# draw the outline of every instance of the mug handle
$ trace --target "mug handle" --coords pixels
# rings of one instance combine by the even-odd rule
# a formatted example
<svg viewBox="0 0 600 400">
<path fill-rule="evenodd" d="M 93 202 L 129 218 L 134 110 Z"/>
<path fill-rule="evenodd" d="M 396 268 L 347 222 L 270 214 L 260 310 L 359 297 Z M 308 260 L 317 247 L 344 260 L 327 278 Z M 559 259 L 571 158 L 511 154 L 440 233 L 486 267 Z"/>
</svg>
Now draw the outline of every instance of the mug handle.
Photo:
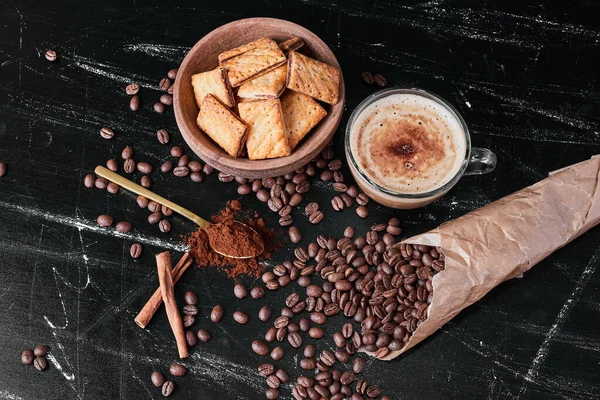
<svg viewBox="0 0 600 400">
<path fill-rule="evenodd" d="M 497 158 L 495 154 L 490 150 L 485 148 L 471 147 L 471 154 L 467 168 L 464 175 L 481 175 L 486 174 L 492 172 L 496 168 L 497 162 Z"/>
</svg>

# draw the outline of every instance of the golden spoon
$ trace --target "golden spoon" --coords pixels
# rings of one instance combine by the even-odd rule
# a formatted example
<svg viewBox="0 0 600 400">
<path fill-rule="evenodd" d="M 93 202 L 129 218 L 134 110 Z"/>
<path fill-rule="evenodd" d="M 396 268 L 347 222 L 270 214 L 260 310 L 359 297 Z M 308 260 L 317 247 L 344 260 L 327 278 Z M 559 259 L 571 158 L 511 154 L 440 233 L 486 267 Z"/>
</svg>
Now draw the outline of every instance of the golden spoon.
<svg viewBox="0 0 600 400">
<path fill-rule="evenodd" d="M 207 232 L 210 246 L 215 252 L 226 257 L 238 259 L 245 259 L 257 257 L 264 252 L 264 243 L 259 233 L 254 229 L 246 224 L 238 221 L 234 221 L 224 231 L 233 236 L 239 237 L 245 235 L 250 242 L 256 244 L 256 249 L 255 254 L 225 254 L 222 249 L 216 248 L 214 244 L 214 238 L 211 227 L 222 226 L 225 224 L 213 224 L 198 216 L 185 208 L 178 205 L 167 199 L 162 197 L 143 187 L 102 166 L 99 166 L 94 170 L 97 175 L 105 178 L 121 187 L 171 209 L 181 215 L 187 218 L 195 223 Z"/>
</svg>

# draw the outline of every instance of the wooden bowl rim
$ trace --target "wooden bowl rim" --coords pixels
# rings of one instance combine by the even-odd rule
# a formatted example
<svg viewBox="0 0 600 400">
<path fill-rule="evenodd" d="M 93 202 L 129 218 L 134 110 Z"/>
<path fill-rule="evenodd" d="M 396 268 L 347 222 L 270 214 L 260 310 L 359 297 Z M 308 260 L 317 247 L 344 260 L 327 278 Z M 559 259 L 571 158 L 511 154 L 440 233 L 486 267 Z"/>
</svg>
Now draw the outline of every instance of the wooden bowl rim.
<svg viewBox="0 0 600 400">
<path fill-rule="evenodd" d="M 311 31 L 299 25 L 289 21 L 275 18 L 255 17 L 233 21 L 218 27 L 201 38 L 190 50 L 186 55 L 180 66 L 174 85 L 174 111 L 178 127 L 185 141 L 196 154 L 203 160 L 220 171 L 233 175 L 248 178 L 263 178 L 281 175 L 299 168 L 315 158 L 329 142 L 335 133 L 341 121 L 345 102 L 345 88 L 343 76 L 338 60 L 327 44 Z M 200 49 L 217 36 L 221 36 L 229 30 L 262 23 L 278 24 L 282 26 L 282 34 L 286 33 L 285 26 L 294 26 L 295 30 L 300 32 L 303 39 L 323 49 L 326 60 L 319 59 L 340 69 L 340 88 L 338 104 L 331 105 L 328 115 L 320 122 L 315 131 L 311 132 L 308 144 L 295 149 L 290 156 L 263 160 L 250 160 L 246 158 L 230 158 L 224 151 L 217 157 L 194 140 L 194 135 L 205 135 L 196 124 L 196 118 L 192 120 L 185 118 L 180 101 L 180 89 L 183 84 L 192 84 L 179 79 Z"/>
</svg>

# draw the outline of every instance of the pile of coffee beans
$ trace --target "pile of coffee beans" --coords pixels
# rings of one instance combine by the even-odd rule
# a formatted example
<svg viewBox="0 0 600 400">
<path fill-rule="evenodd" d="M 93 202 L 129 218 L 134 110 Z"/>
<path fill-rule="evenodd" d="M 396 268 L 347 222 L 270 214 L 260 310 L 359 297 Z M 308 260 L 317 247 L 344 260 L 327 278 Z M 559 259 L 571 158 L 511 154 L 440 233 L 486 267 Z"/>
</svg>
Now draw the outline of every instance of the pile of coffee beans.
<svg viewBox="0 0 600 400">
<path fill-rule="evenodd" d="M 362 79 L 365 83 L 370 85 L 374 83 L 378 86 L 380 87 L 384 87 L 387 85 L 387 81 L 385 77 L 381 74 L 377 74 L 373 75 L 370 71 L 366 71 L 361 74 Z"/>
<path fill-rule="evenodd" d="M 44 371 L 47 367 L 47 362 L 46 357 L 48 353 L 48 347 L 45 345 L 37 345 L 34 350 L 29 349 L 23 350 L 21 357 L 21 363 L 25 365 L 32 365 L 39 371 Z"/>
<path fill-rule="evenodd" d="M 198 298 L 194 292 L 189 291 L 184 294 L 185 305 L 183 308 L 183 324 L 185 328 L 189 328 L 194 324 L 199 313 L 199 310 L 197 306 Z M 211 333 L 205 329 L 200 329 L 195 333 L 191 330 L 186 330 L 185 336 L 188 347 L 195 347 L 199 341 L 204 343 L 209 341 L 211 337 Z"/>
<path fill-rule="evenodd" d="M 163 396 L 166 397 L 170 396 L 173 392 L 175 388 L 174 382 L 170 380 L 166 380 L 165 375 L 158 371 L 154 371 L 151 375 L 151 381 L 155 387 L 160 388 Z M 183 365 L 176 363 L 172 363 L 169 369 L 170 374 L 175 377 L 180 377 L 184 376 L 187 372 L 187 368 Z"/>
</svg>

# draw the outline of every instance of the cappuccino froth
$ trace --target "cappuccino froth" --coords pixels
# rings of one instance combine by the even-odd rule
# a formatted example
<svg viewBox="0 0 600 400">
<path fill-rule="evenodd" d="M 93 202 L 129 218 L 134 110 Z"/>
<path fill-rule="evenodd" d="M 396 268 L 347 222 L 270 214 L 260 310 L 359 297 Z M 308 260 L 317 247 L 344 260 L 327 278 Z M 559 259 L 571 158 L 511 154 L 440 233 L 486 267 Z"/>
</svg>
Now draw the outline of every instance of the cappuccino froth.
<svg viewBox="0 0 600 400">
<path fill-rule="evenodd" d="M 446 108 L 438 102 L 416 94 L 393 94 L 376 101 L 361 111 L 351 127 L 350 136 L 351 151 L 360 169 L 371 181 L 388 190 L 396 193 L 413 194 L 426 193 L 441 187 L 451 180 L 459 171 L 465 159 L 467 148 L 465 133 L 458 119 Z"/>
</svg>

